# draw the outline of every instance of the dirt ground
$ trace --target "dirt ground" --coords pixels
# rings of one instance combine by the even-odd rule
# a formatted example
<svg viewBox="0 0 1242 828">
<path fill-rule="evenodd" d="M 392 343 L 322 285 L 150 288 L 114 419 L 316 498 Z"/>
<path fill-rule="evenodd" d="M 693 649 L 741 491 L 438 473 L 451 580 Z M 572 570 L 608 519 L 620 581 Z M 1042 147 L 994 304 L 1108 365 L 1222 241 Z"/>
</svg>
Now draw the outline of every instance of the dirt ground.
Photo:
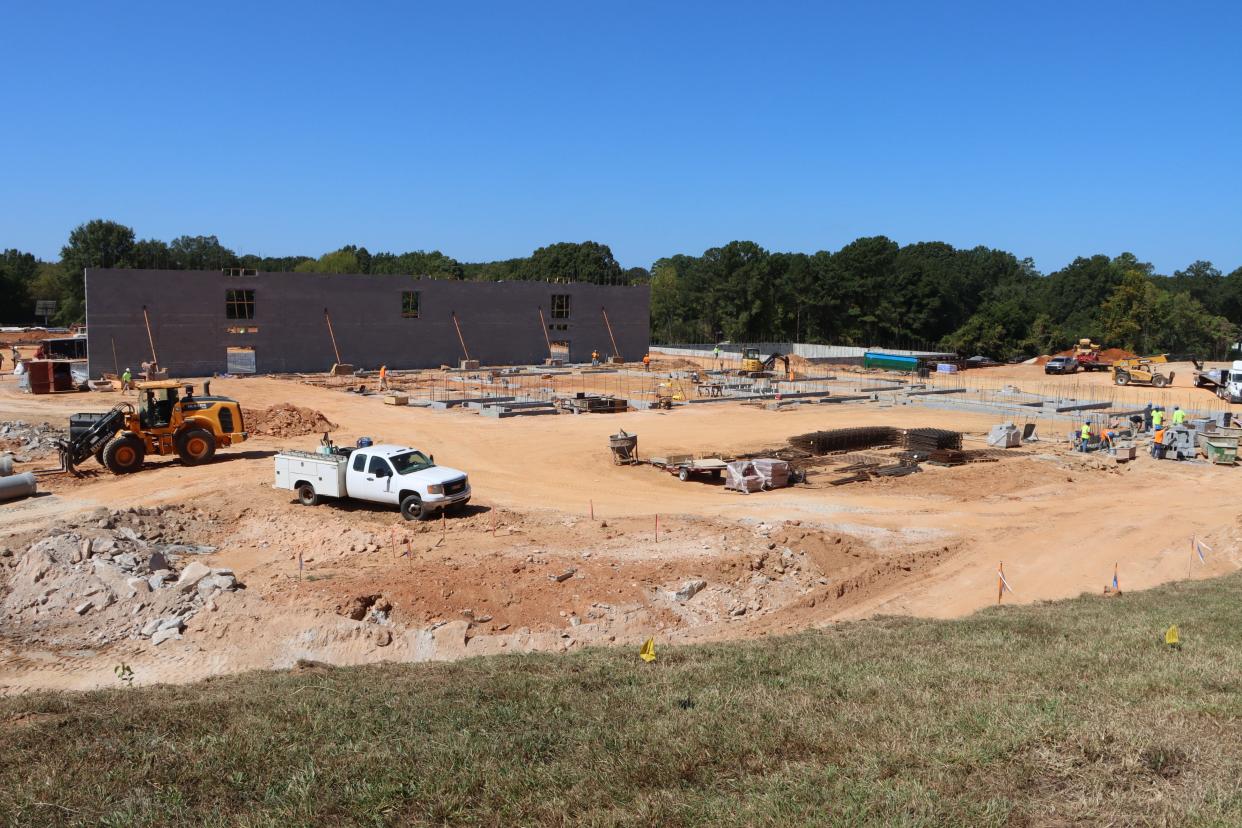
<svg viewBox="0 0 1242 828">
<path fill-rule="evenodd" d="M 89 460 L 82 476 L 41 476 L 40 496 L 0 506 L 0 693 L 40 687 L 85 689 L 117 683 L 116 668 L 127 665 L 136 683 L 189 681 L 240 670 L 289 667 L 304 659 L 342 664 L 435 659 L 644 641 L 695 642 L 759 636 L 885 614 L 956 617 L 996 602 L 999 561 L 1013 590 L 1003 600 L 1024 603 L 1103 591 L 1117 565 L 1123 591 L 1178 579 L 1216 576 L 1238 568 L 1241 529 L 1232 497 L 1239 469 L 1140 458 L 1125 466 L 1048 441 L 1010 450 L 1003 459 L 836 487 L 831 467 L 813 467 L 806 485 L 743 496 L 708 482 L 683 482 L 651 466 L 614 466 L 606 437 L 620 429 L 639 435 L 639 454 L 736 454 L 785 445 L 786 437 L 814 430 L 863 425 L 946 428 L 966 432 L 966 448 L 979 448 L 997 416 L 885 401 L 772 409 L 732 402 L 620 414 L 491 419 L 467 411 L 388 406 L 379 397 L 350 394 L 315 377 L 213 379 L 211 392 L 234 397 L 249 411 L 289 403 L 323 415 L 342 444 L 363 436 L 418 446 L 470 474 L 475 497 L 464 513 L 429 523 L 406 523 L 395 511 L 345 502 L 302 508 L 287 491 L 273 489 L 272 456 L 282 448 L 312 449 L 318 438 L 257 436 L 199 468 L 156 457 L 138 474 L 114 477 Z M 1113 389 L 1106 374 L 1044 377 L 1041 367 L 1024 364 L 933 379 L 986 391 L 1050 387 L 1159 398 L 1151 389 Z M 0 420 L 63 423 L 71 412 L 107 410 L 117 394 L 25 395 L 7 375 L 0 380 Z M 154 577 L 145 559 L 156 550 L 168 558 L 168 584 L 149 591 L 136 581 Z M 1166 395 L 1191 395 L 1206 408 L 1220 402 L 1178 378 Z M 209 573 L 197 587 L 175 586 L 194 563 Z M 170 617 L 176 628 L 158 643 L 148 631 Z M 1192 534 L 1208 546 L 1204 563 L 1190 553 Z M 20 471 L 52 464 L 46 456 L 18 466 Z M 1046 422 L 1039 431 L 1049 437 L 1066 428 Z"/>
</svg>

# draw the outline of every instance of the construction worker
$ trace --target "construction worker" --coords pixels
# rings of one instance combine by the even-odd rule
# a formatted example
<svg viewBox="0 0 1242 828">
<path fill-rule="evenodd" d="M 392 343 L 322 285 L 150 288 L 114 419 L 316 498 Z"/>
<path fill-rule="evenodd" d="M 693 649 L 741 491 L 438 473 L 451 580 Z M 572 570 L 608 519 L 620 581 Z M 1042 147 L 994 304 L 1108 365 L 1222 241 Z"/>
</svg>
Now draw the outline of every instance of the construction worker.
<svg viewBox="0 0 1242 828">
<path fill-rule="evenodd" d="M 1162 427 L 1155 429 L 1151 450 L 1152 457 L 1156 459 L 1163 459 L 1164 455 L 1164 447 L 1163 443 L 1164 437 L 1164 429 Z"/>
<path fill-rule="evenodd" d="M 1164 417 L 1165 413 L 1163 407 L 1158 405 L 1152 409 L 1152 425 L 1154 429 L 1159 430 L 1163 428 Z"/>
<path fill-rule="evenodd" d="M 644 355 L 643 359 L 644 371 L 650 371 L 651 359 L 650 354 L 648 353 Z"/>
<path fill-rule="evenodd" d="M 1175 406 L 1172 416 L 1172 424 L 1175 426 L 1183 425 L 1185 421 L 1185 413 L 1179 406 Z"/>
<path fill-rule="evenodd" d="M 123 394 L 128 394 L 133 388 L 133 377 L 131 369 L 127 367 L 121 376 L 121 384 Z"/>
<path fill-rule="evenodd" d="M 384 391 L 389 390 L 388 374 L 386 364 L 382 364 L 379 370 L 379 390 Z"/>
<path fill-rule="evenodd" d="M 1150 431 L 1152 427 L 1153 405 L 1150 401 L 1142 412 L 1142 430 L 1146 431 Z"/>
<path fill-rule="evenodd" d="M 721 360 L 721 353 L 720 349 L 718 345 L 715 345 L 713 352 L 713 357 L 717 365 L 717 370 L 722 370 L 723 368 Z"/>
<path fill-rule="evenodd" d="M 591 355 L 592 359 L 592 366 L 599 366 L 599 353 L 597 350 L 593 350 Z"/>
<path fill-rule="evenodd" d="M 1091 435 L 1091 429 L 1089 421 L 1084 421 L 1080 430 L 1080 451 L 1084 453 L 1088 452 L 1088 446 Z"/>
</svg>

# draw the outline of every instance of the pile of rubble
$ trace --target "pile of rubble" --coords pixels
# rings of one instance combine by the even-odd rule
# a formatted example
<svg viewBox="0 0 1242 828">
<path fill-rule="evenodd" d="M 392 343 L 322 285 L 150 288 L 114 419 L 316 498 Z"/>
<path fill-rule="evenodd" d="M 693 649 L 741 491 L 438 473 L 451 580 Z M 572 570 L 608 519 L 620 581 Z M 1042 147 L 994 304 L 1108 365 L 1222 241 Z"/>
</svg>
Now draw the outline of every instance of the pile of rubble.
<svg viewBox="0 0 1242 828">
<path fill-rule="evenodd" d="M 181 636 L 187 621 L 203 609 L 212 609 L 222 596 L 244 587 L 229 569 L 210 567 L 193 557 L 215 551 L 214 547 L 181 542 L 187 531 L 205 531 L 210 521 L 196 514 L 158 507 L 108 511 L 102 508 L 75 524 L 54 523 L 43 536 L 20 551 L 0 546 L 0 573 L 7 573 L 0 602 L 0 616 L 7 633 L 50 646 L 97 646 L 123 639 L 149 639 L 153 646 Z"/>
<path fill-rule="evenodd" d="M 12 453 L 15 462 L 29 462 L 34 459 L 45 457 L 55 453 L 57 449 L 56 442 L 67 437 L 66 431 L 47 422 L 38 424 L 28 423 L 19 420 L 0 423 L 0 452 Z"/>
<path fill-rule="evenodd" d="M 316 410 L 287 403 L 280 403 L 265 409 L 243 409 L 243 415 L 246 429 L 251 435 L 285 438 L 334 431 L 338 426 L 328 420 L 322 413 Z"/>
</svg>

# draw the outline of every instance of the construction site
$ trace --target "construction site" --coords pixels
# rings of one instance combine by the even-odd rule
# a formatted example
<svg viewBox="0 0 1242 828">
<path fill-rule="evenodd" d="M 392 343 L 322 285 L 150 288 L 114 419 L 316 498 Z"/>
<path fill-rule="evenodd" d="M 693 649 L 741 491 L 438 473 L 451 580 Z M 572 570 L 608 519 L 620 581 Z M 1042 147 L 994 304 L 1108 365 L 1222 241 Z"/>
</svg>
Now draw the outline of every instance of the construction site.
<svg viewBox="0 0 1242 828">
<path fill-rule="evenodd" d="M 1170 379 L 1160 387 L 1120 386 L 1106 371 L 1050 376 L 1043 362 L 964 370 L 901 353 L 815 359 L 757 348 L 624 348 L 573 362 L 546 341 L 543 361 L 480 367 L 465 358 L 441 368 L 340 368 L 350 356 L 327 352 L 318 371 L 187 376 L 157 361 L 171 334 L 137 323 L 122 342 L 149 340 L 151 377 L 126 381 L 107 370 L 85 390 L 32 395 L 7 373 L 0 382 L 0 451 L 6 452 L 0 520 L 0 691 L 113 685 L 118 662 L 129 666 L 137 683 L 186 682 L 226 673 L 315 662 L 427 661 L 504 653 L 752 638 L 880 615 L 960 616 L 989 605 L 1144 589 L 1170 580 L 1216 576 L 1237 569 L 1239 529 L 1230 504 L 1236 454 L 1235 404 L 1196 385 L 1196 369 L 1172 363 L 1152 368 Z M 1188 448 L 1156 459 L 1150 421 L 1154 407 L 1190 434 Z M 409 478 L 444 471 L 427 485 L 406 481 L 410 456 L 421 464 Z M 917 360 L 923 371 L 866 365 Z M 383 457 L 396 464 L 402 489 L 396 493 Z"/>
</svg>

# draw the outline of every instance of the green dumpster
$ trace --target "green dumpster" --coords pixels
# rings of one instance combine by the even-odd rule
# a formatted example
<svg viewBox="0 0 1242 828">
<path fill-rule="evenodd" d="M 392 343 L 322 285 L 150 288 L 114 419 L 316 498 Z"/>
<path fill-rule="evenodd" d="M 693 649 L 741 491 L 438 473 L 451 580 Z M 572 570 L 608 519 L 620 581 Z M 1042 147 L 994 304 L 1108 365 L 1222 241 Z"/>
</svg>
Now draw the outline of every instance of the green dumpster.
<svg viewBox="0 0 1242 828">
<path fill-rule="evenodd" d="M 1236 465 L 1237 456 L 1238 438 L 1217 435 L 1213 435 L 1204 439 L 1205 454 L 1212 463 L 1227 465 Z"/>
</svg>

